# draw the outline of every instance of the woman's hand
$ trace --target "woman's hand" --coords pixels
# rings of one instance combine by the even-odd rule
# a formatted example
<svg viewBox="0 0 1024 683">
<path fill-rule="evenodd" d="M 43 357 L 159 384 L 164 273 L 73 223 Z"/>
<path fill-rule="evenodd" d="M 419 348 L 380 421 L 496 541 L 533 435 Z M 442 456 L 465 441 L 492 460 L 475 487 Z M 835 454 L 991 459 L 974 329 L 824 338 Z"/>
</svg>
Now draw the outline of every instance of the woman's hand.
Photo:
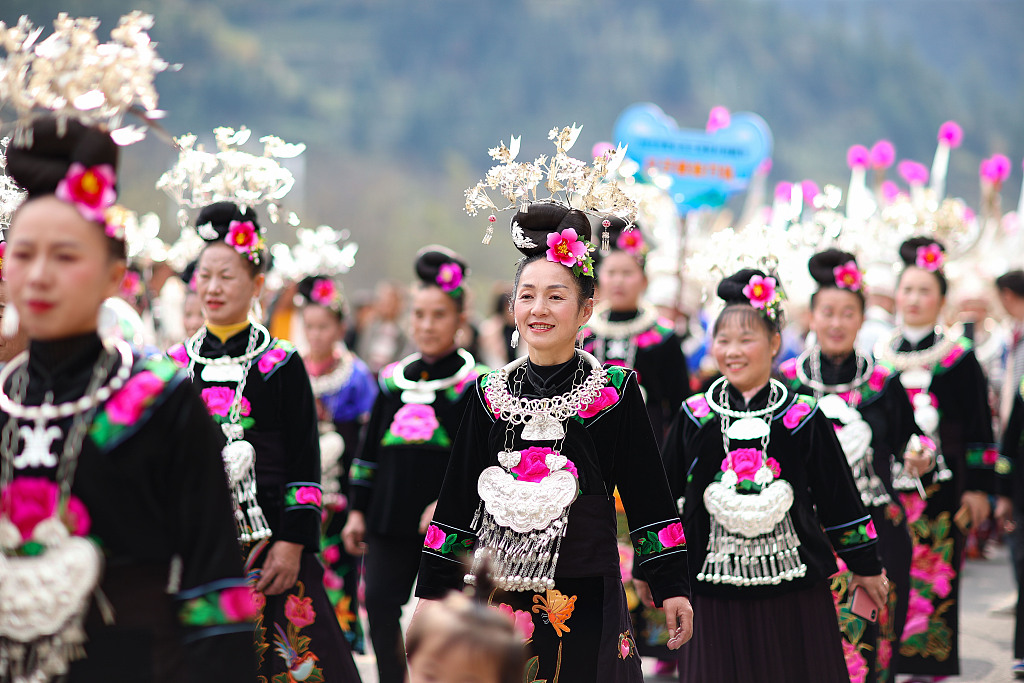
<svg viewBox="0 0 1024 683">
<path fill-rule="evenodd" d="M 935 465 L 935 461 L 934 454 L 926 449 L 920 452 L 907 451 L 904 455 L 903 463 L 905 472 L 908 476 L 919 478 L 933 469 Z"/>
<path fill-rule="evenodd" d="M 885 571 L 880 574 L 872 576 L 864 576 L 852 574 L 849 584 L 848 590 L 848 594 L 852 596 L 855 588 L 861 587 L 865 590 L 876 606 L 880 610 L 888 604 L 889 584 Z"/>
<path fill-rule="evenodd" d="M 421 516 L 419 524 L 419 534 L 426 534 L 429 527 L 432 521 L 435 509 L 436 509 L 437 502 L 436 500 L 429 504 L 424 510 Z"/>
<path fill-rule="evenodd" d="M 633 586 L 638 598 L 643 605 L 650 607 L 654 607 L 654 600 L 648 583 L 640 579 L 633 577 Z"/>
<path fill-rule="evenodd" d="M 971 520 L 972 528 L 977 528 L 987 519 L 991 512 L 991 506 L 987 494 L 980 491 L 966 491 L 962 494 L 961 501 L 962 507 L 966 508 L 970 514 Z"/>
<path fill-rule="evenodd" d="M 260 578 L 256 585 L 256 590 L 269 595 L 278 595 L 288 590 L 294 586 L 298 578 L 303 546 L 299 544 L 280 540 L 273 543 L 268 552 L 262 568 Z"/>
<path fill-rule="evenodd" d="M 365 518 L 362 511 L 350 510 L 348 516 L 346 523 L 341 534 L 343 543 L 348 554 L 354 556 L 360 556 L 364 554 L 366 550 L 366 544 L 364 540 L 366 528 L 365 523 Z"/>
<path fill-rule="evenodd" d="M 1015 528 L 1014 511 L 1012 498 L 1004 496 L 999 496 L 997 500 L 997 504 L 993 515 L 999 527 L 1008 533 L 1012 532 Z"/>
<path fill-rule="evenodd" d="M 670 637 L 667 643 L 668 649 L 675 650 L 690 640 L 693 634 L 693 611 L 689 599 L 685 597 L 678 596 L 663 600 L 663 604 L 666 620 L 666 624 Z"/>
</svg>

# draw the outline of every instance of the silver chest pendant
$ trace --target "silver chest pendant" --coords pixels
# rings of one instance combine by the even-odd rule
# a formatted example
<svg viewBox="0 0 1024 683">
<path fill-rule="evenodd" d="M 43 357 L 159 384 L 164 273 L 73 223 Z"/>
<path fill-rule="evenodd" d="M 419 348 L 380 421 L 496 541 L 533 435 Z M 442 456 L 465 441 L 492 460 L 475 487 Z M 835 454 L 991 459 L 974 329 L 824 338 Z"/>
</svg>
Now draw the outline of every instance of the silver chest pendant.
<svg viewBox="0 0 1024 683">
<path fill-rule="evenodd" d="M 403 403 L 410 404 L 415 404 L 428 405 L 433 403 L 436 398 L 436 391 L 423 389 L 417 386 L 416 387 L 404 390 L 401 394 L 401 399 Z"/>
<path fill-rule="evenodd" d="M 551 441 L 561 439 L 565 437 L 565 430 L 561 422 L 557 420 L 549 413 L 538 413 L 533 415 L 529 421 L 524 426 L 522 433 L 522 439 L 532 441 Z"/>
<path fill-rule="evenodd" d="M 206 364 L 201 371 L 201 376 L 202 380 L 212 383 L 238 383 L 242 381 L 244 374 L 242 364 L 232 364 L 222 365 Z"/>
<path fill-rule="evenodd" d="M 767 436 L 770 432 L 770 426 L 764 419 L 745 417 L 737 420 L 731 423 L 726 432 L 726 434 L 730 440 L 758 440 Z"/>
</svg>

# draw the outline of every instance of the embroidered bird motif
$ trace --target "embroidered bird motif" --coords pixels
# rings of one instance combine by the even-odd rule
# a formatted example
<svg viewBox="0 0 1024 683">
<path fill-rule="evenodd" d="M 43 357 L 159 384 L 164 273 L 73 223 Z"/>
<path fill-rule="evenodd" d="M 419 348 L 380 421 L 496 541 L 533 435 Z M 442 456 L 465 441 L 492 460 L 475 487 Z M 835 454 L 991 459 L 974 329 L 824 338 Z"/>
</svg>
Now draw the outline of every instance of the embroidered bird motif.
<svg viewBox="0 0 1024 683">
<path fill-rule="evenodd" d="M 291 681 L 301 682 L 307 680 L 312 673 L 318 658 L 313 652 L 308 651 L 300 656 L 296 650 L 289 641 L 285 632 L 278 623 L 274 625 L 277 632 L 275 650 L 285 661 Z"/>
</svg>

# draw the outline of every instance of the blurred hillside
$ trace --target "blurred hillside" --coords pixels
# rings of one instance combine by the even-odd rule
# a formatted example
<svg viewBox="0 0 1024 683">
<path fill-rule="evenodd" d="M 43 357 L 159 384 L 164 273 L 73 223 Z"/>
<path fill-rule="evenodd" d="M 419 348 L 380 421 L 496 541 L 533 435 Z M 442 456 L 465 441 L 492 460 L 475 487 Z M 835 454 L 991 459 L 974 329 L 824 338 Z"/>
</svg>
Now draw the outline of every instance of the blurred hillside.
<svg viewBox="0 0 1024 683">
<path fill-rule="evenodd" d="M 1024 55 L 1016 40 L 1024 23 L 1024 3 L 1007 0 L 903 0 L 896 2 L 860 0 L 634 0 L 506 0 L 502 2 L 375 0 L 88 0 L 4 0 L 0 20 L 13 22 L 23 13 L 45 25 L 61 10 L 99 16 L 109 28 L 123 12 L 137 8 L 157 15 L 153 34 L 165 59 L 184 64 L 180 72 L 161 75 L 158 83 L 169 132 L 207 134 L 217 125 L 241 125 L 309 145 L 293 205 L 307 219 L 350 229 L 362 247 L 352 282 L 364 284 L 383 276 L 409 279 L 411 254 L 428 241 L 444 241 L 463 250 L 480 273 L 500 273 L 515 260 L 510 245 L 499 239 L 485 249 L 477 243 L 485 225 L 462 214 L 462 191 L 487 167 L 486 147 L 522 132 L 525 155 L 547 152 L 546 132 L 555 124 L 584 123 L 580 150 L 609 137 L 616 115 L 633 101 L 654 101 L 686 127 L 702 127 L 712 105 L 759 112 L 773 129 L 776 151 L 771 181 L 806 178 L 846 185 L 845 149 L 851 144 L 891 138 L 900 157 L 930 162 L 939 123 L 952 118 L 962 123 L 967 137 L 951 162 L 950 191 L 977 203 L 977 162 L 994 151 L 1009 154 L 1015 167 L 1003 205 L 1016 205 L 1024 146 Z M 158 210 L 170 222 L 173 211 L 151 185 L 174 158 L 169 148 L 151 139 L 127 152 L 125 198 L 133 208 Z"/>
</svg>

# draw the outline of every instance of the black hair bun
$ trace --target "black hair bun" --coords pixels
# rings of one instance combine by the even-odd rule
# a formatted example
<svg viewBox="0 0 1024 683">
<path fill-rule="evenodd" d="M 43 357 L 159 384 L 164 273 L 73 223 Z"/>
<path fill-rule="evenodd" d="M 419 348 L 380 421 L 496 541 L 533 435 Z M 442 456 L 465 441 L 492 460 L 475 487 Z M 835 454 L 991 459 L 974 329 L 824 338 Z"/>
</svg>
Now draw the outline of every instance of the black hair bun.
<svg viewBox="0 0 1024 683">
<path fill-rule="evenodd" d="M 415 271 L 420 280 L 427 285 L 438 286 L 444 291 L 450 293 L 459 289 L 462 285 L 463 279 L 469 273 L 467 263 L 457 254 L 448 248 L 437 245 L 432 245 L 420 250 L 415 263 Z"/>
<path fill-rule="evenodd" d="M 1008 272 L 996 278 L 995 283 L 998 290 L 1007 290 L 1020 297 L 1024 297 L 1024 270 L 1015 269 Z"/>
<path fill-rule="evenodd" d="M 835 269 L 852 261 L 856 267 L 856 257 L 848 252 L 833 248 L 815 254 L 809 259 L 808 268 L 811 276 L 820 288 L 837 286 L 836 281 Z"/>
<path fill-rule="evenodd" d="M 763 272 L 757 269 L 745 268 L 722 280 L 717 289 L 717 294 L 727 305 L 740 304 L 750 305 L 750 299 L 743 293 L 743 289 L 747 286 L 753 276 L 769 277 Z"/>
<path fill-rule="evenodd" d="M 905 265 L 909 266 L 916 265 L 918 252 L 918 249 L 936 244 L 943 253 L 946 251 L 944 245 L 936 240 L 929 237 L 921 237 L 914 237 L 907 240 L 900 246 L 899 253 Z"/>
<path fill-rule="evenodd" d="M 232 222 L 251 222 L 258 232 L 262 232 L 255 212 L 252 208 L 227 201 L 222 201 L 205 206 L 200 211 L 196 221 L 196 225 L 200 235 L 204 241 L 211 242 L 223 241 L 227 236 Z M 205 227 L 212 228 L 212 232 Z"/>
<path fill-rule="evenodd" d="M 65 177 L 72 164 L 78 163 L 88 168 L 103 165 L 110 165 L 116 174 L 119 156 L 119 148 L 107 133 L 96 128 L 89 127 L 75 120 L 67 120 L 62 135 L 56 119 L 49 117 L 36 120 L 31 127 L 30 132 L 32 143 L 29 147 L 11 143 L 7 150 L 7 172 L 15 181 L 32 198 L 55 193 L 57 186 Z"/>
<path fill-rule="evenodd" d="M 517 212 L 513 218 L 510 226 L 515 246 L 523 255 L 530 257 L 545 254 L 548 248 L 547 239 L 549 234 L 571 228 L 575 231 L 578 238 L 590 242 L 592 234 L 590 222 L 586 214 L 578 210 L 570 209 L 564 205 L 548 202 L 537 202 L 529 205 L 528 210 Z"/>
<path fill-rule="evenodd" d="M 195 291 L 194 281 L 195 273 L 198 263 L 198 259 L 190 261 L 179 274 L 179 277 L 185 284 L 190 291 Z"/>
</svg>

